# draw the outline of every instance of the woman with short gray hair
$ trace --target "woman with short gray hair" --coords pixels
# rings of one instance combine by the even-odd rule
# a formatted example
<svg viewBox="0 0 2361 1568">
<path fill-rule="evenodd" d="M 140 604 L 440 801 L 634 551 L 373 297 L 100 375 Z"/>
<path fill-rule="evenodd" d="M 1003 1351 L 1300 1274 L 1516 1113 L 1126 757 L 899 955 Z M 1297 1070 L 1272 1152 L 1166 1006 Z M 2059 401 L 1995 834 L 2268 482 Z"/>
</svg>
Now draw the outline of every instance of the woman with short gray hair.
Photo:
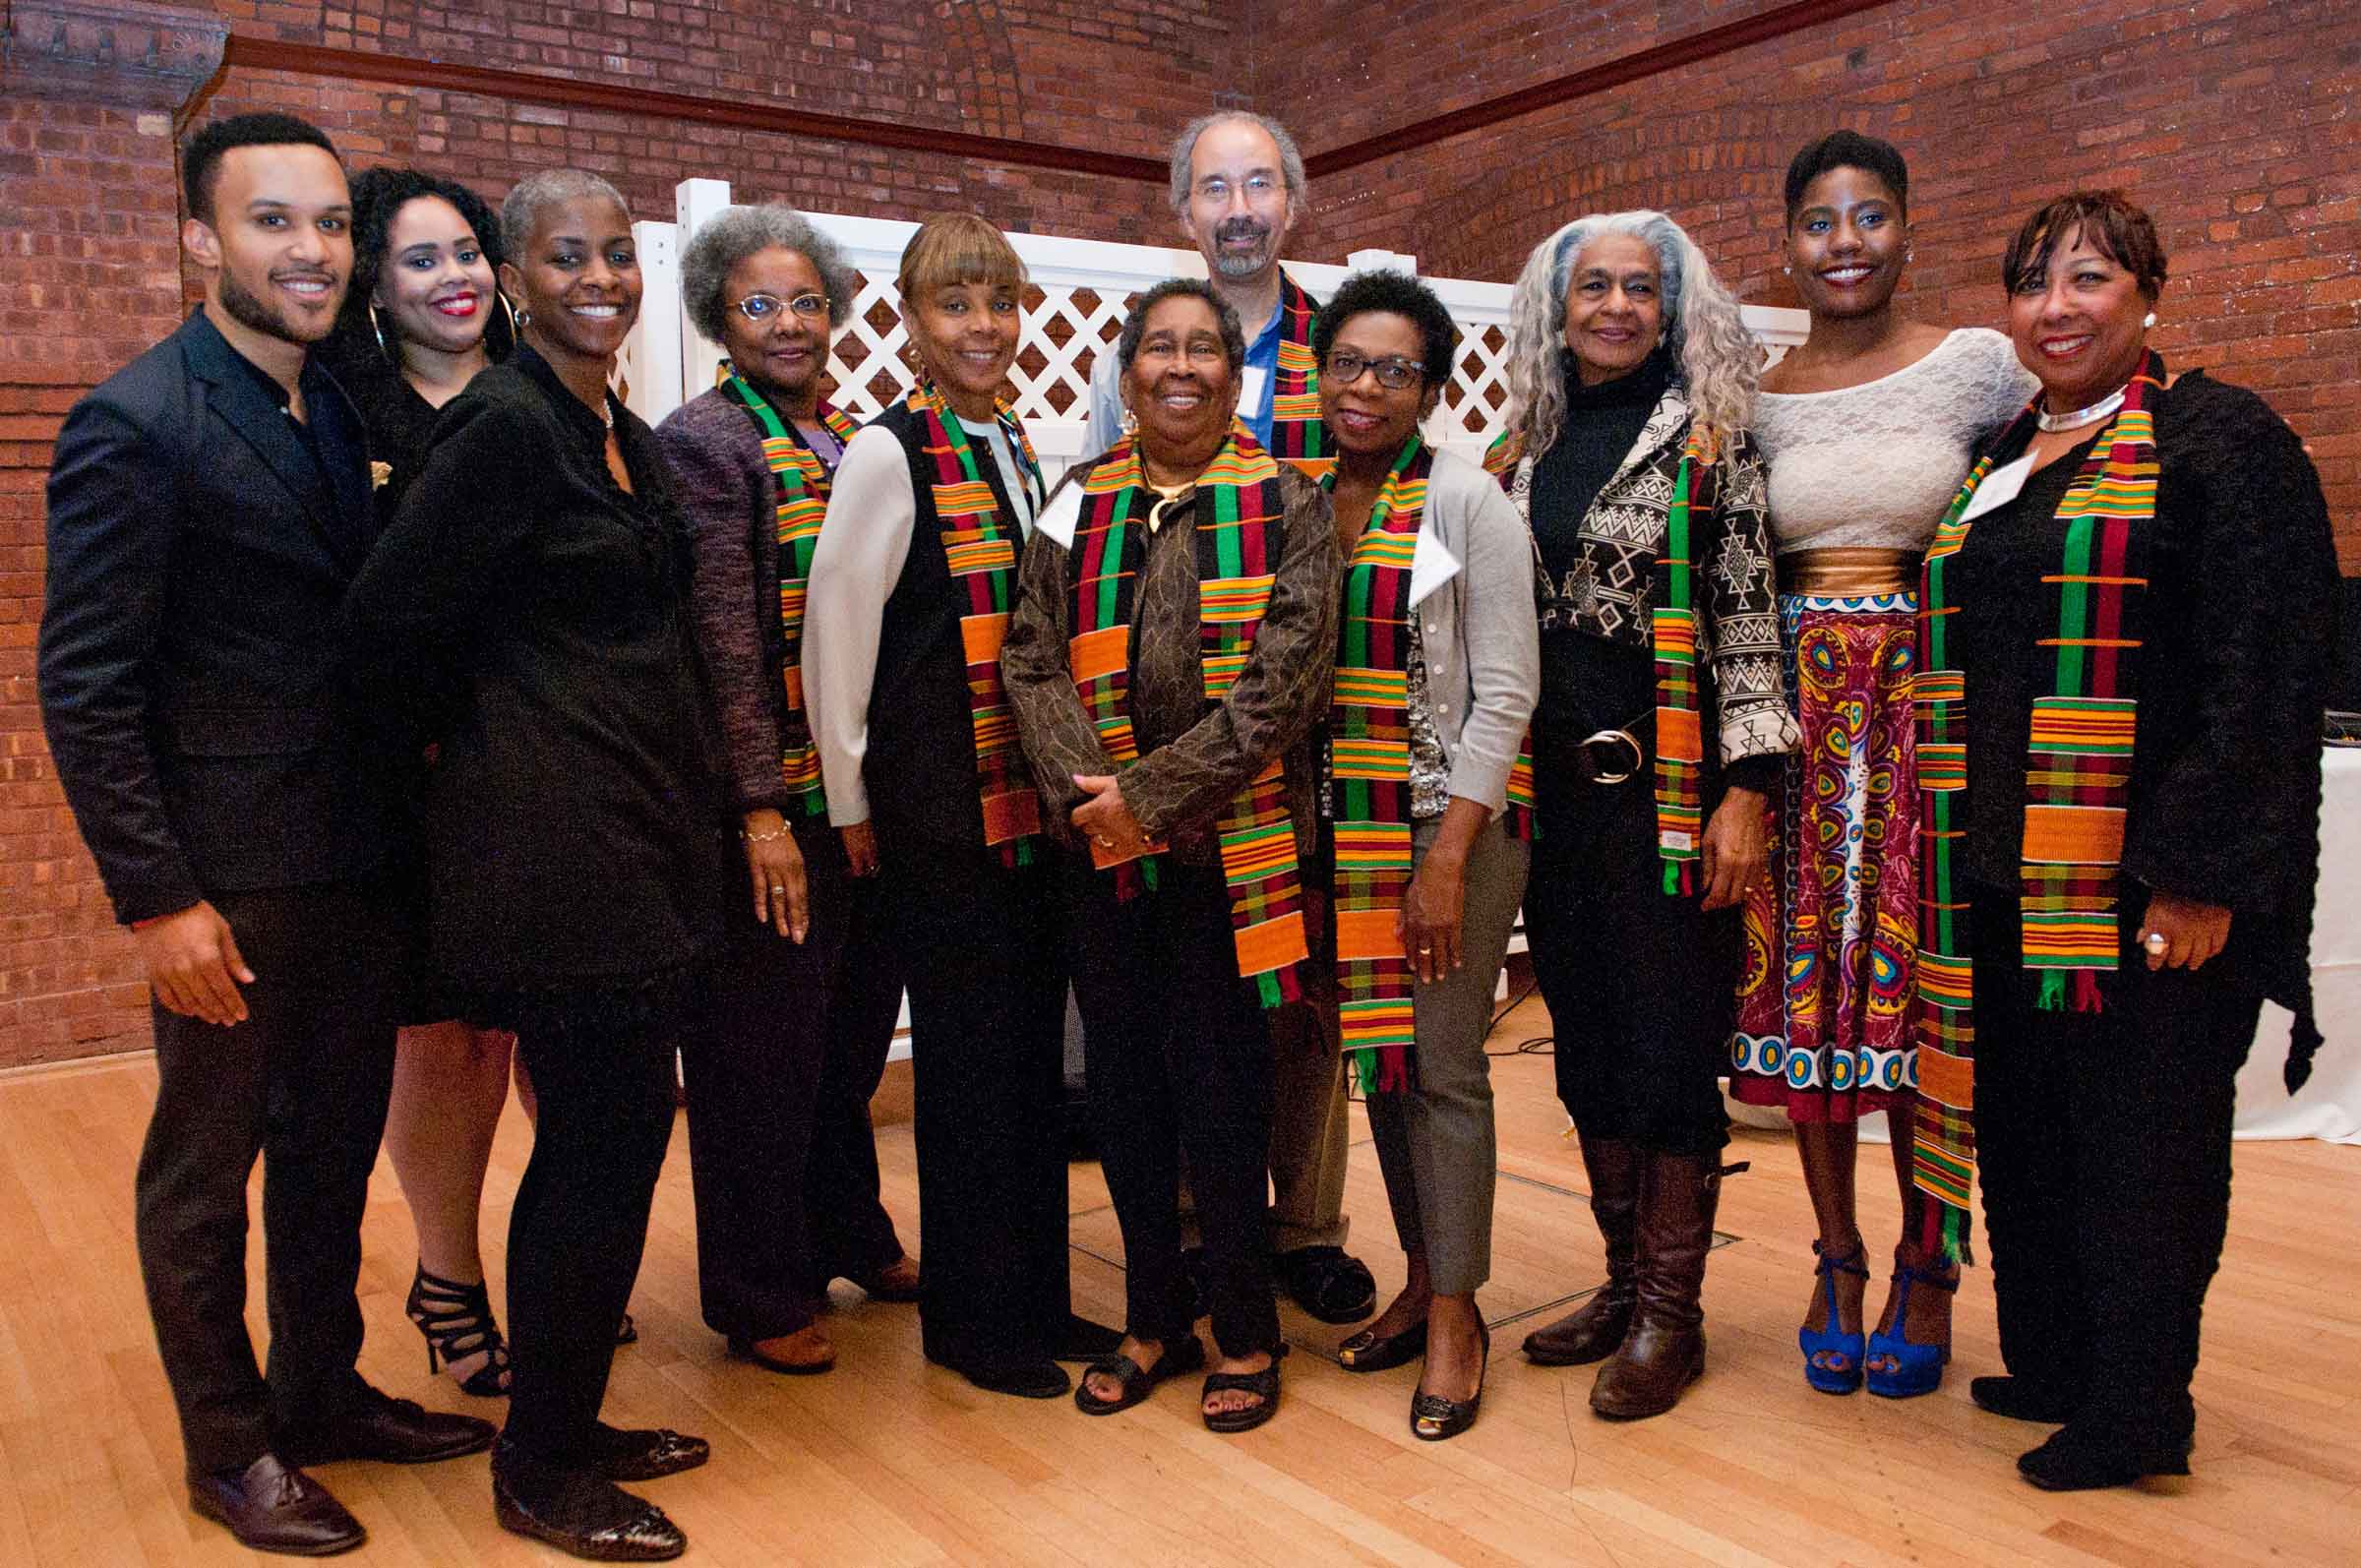
<svg viewBox="0 0 2361 1568">
<path fill-rule="evenodd" d="M 1728 1043 L 1742 959 L 1741 898 L 1766 869 L 1766 797 L 1796 738 L 1783 690 L 1762 464 L 1746 430 L 1760 364 L 1734 302 L 1687 235 L 1661 211 L 1586 215 L 1535 249 L 1512 299 L 1509 428 L 1487 460 L 1532 529 L 1542 629 L 1542 677 L 1533 747 L 1538 821 L 1526 916 L 1536 974 L 1555 1024 L 1558 1092 L 1580 1134 L 1594 1211 L 1606 1243 L 1608 1283 L 1577 1312 L 1527 1337 L 1526 1354 L 1542 1365 L 1605 1361 L 1590 1398 L 1600 1416 L 1634 1418 L 1667 1411 L 1704 1365 L 1700 1297 L 1727 1132 L 1716 1076 Z"/>
<path fill-rule="evenodd" d="M 657 429 L 689 529 L 695 627 L 725 739 L 747 881 L 737 885 L 708 980 L 707 1009 L 684 1050 L 703 1317 L 739 1357 L 778 1373 L 820 1372 L 832 1364 L 832 1345 L 815 1313 L 832 1277 L 846 1276 L 880 1300 L 915 1300 L 919 1277 L 882 1206 L 868 1102 L 881 1078 L 898 1012 L 902 974 L 889 943 L 876 939 L 873 882 L 854 879 L 826 814 L 821 779 L 798 682 L 807 577 L 837 463 L 857 425 L 822 396 L 831 329 L 849 318 L 860 281 L 834 243 L 789 207 L 731 206 L 698 228 L 683 255 L 684 300 L 693 323 L 728 355 L 724 381 L 681 406 Z"/>
</svg>

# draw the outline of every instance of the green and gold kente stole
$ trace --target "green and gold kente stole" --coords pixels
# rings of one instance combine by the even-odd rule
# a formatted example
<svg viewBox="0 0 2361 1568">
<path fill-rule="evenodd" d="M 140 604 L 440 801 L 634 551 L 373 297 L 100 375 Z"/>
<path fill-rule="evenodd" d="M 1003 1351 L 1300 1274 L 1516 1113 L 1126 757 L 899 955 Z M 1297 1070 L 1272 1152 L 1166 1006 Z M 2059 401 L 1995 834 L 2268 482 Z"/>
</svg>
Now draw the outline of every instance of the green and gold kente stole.
<svg viewBox="0 0 2361 1568">
<path fill-rule="evenodd" d="M 1413 977 L 1400 933 L 1401 913 L 1413 871 L 1408 681 L 1410 591 L 1432 453 L 1414 432 L 1388 474 L 1347 561 L 1330 724 L 1334 844 L 1332 921 L 1335 934 L 1341 1045 L 1351 1055 L 1363 1092 L 1396 1092 L 1409 1088 L 1409 1052 L 1415 1040 Z"/>
<path fill-rule="evenodd" d="M 806 716 L 800 670 L 800 650 L 811 561 L 823 519 L 831 482 L 828 466 L 744 377 L 730 375 L 721 384 L 726 392 L 744 408 L 761 433 L 763 457 L 773 477 L 776 491 L 775 518 L 779 568 L 779 610 L 783 638 L 784 712 L 781 726 L 783 782 L 795 809 L 807 815 L 826 814 L 818 756 Z M 842 447 L 858 432 L 858 424 L 824 400 L 817 405 L 817 418 Z"/>
<path fill-rule="evenodd" d="M 1272 392 L 1270 452 L 1316 480 L 1333 469 L 1335 459 L 1319 406 L 1318 366 L 1311 344 L 1313 324 L 1318 307 L 1309 295 L 1281 272 L 1280 336 Z"/>
<path fill-rule="evenodd" d="M 2136 725 L 2142 603 L 2148 580 L 2131 570 L 2136 529 L 2154 516 L 2157 465 L 2149 399 L 2166 379 L 2162 360 L 2150 352 L 2126 389 L 2125 400 L 2074 477 L 2054 515 L 2064 529 L 2060 568 L 2043 578 L 2056 633 L 2040 640 L 2054 690 L 2031 704 L 2021 871 L 2024 967 L 2041 973 L 2038 1006 L 2094 1011 L 2104 1005 L 2095 976 L 2119 966 L 2118 886 Z M 1917 988 L 1920 1000 L 1915 1183 L 1928 1197 L 1928 1242 L 1953 1257 L 1967 1256 L 1968 1206 L 1975 1160 L 1972 1121 L 1974 1039 L 1968 903 L 1956 861 L 1968 789 L 1965 674 L 1953 662 L 1948 621 L 1960 609 L 1947 584 L 1948 565 L 1971 533 L 1968 508 L 1994 464 L 1990 452 L 1970 471 L 1929 547 L 1922 575 L 1917 711 L 1923 869 Z M 2036 422 L 2037 402 L 2024 410 L 1992 451 L 2023 447 Z"/>
<path fill-rule="evenodd" d="M 925 452 L 937 470 L 931 495 L 953 586 L 967 598 L 961 628 L 986 845 L 998 849 L 1008 867 L 1030 864 L 1033 838 L 1041 831 L 1039 804 L 1022 754 L 1012 711 L 1001 683 L 999 661 L 1013 593 L 1019 535 L 1015 518 L 1003 518 L 961 422 L 930 385 L 912 391 L 908 406 L 925 421 Z M 1024 472 L 1018 477 L 1038 508 L 1042 494 L 1038 463 L 1018 420 L 1004 404 L 995 413 Z"/>
<path fill-rule="evenodd" d="M 1692 509 L 1697 470 L 1716 461 L 1716 436 L 1710 427 L 1693 419 L 1677 469 L 1652 614 L 1652 639 L 1657 689 L 1654 782 L 1660 858 L 1664 865 L 1664 889 L 1667 895 L 1692 896 L 1701 856 L 1703 737 L 1697 670 L 1698 646 Z"/>
<path fill-rule="evenodd" d="M 1125 437 L 1084 476 L 1080 516 L 1068 554 L 1068 580 L 1074 595 L 1069 664 L 1083 706 L 1119 770 L 1139 758 L 1126 700 L 1138 576 L 1147 547 L 1149 511 L 1158 496 L 1146 482 L 1134 445 Z M 1229 441 L 1197 480 L 1195 553 L 1199 576 L 1201 667 L 1205 700 L 1220 702 L 1243 671 L 1270 598 L 1283 542 L 1284 509 L 1277 462 L 1235 422 Z M 1241 977 L 1253 981 L 1265 1008 L 1302 995 L 1298 964 L 1308 956 L 1297 846 L 1280 758 L 1274 757 L 1232 802 L 1216 825 Z M 1155 885 L 1153 859 L 1145 867 L 1113 866 L 1121 897 Z"/>
</svg>

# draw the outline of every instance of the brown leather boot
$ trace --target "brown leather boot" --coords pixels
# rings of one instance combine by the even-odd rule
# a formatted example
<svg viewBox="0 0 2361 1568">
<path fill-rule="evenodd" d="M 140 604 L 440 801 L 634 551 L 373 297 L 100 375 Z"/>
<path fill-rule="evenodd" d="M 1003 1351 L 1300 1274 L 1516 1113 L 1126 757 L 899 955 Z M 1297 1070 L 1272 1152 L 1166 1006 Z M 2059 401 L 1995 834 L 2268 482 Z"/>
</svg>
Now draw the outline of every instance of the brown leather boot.
<svg viewBox="0 0 2361 1568">
<path fill-rule="evenodd" d="M 1638 1299 L 1625 1340 L 1597 1375 L 1590 1406 L 1600 1416 L 1626 1419 L 1656 1416 L 1672 1409 L 1686 1385 L 1703 1373 L 1706 1349 L 1702 1328 L 1701 1291 L 1722 1176 L 1719 1158 L 1655 1153 L 1647 1157 L 1638 1221 Z"/>
<path fill-rule="evenodd" d="M 1526 1336 L 1523 1352 L 1535 1364 L 1549 1366 L 1588 1364 L 1613 1354 L 1626 1335 L 1637 1295 L 1636 1232 L 1643 1155 L 1637 1143 L 1584 1137 L 1580 1144 L 1591 1190 L 1591 1207 L 1605 1246 L 1608 1281 L 1575 1311 Z"/>
</svg>

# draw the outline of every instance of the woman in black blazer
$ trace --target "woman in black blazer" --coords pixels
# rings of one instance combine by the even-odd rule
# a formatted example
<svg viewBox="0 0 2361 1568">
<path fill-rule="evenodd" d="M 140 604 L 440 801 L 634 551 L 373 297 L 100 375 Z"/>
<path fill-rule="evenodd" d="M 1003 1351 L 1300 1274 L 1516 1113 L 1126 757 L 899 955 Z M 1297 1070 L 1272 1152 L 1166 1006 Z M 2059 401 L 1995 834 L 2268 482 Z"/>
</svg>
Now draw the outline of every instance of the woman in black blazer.
<svg viewBox="0 0 2361 1568">
<path fill-rule="evenodd" d="M 597 1422 L 618 1322 L 636 1272 L 673 1113 L 673 1046 L 722 876 L 702 694 L 689 623 L 685 535 L 651 432 L 607 390 L 607 374 L 636 316 L 642 288 L 626 208 L 609 184 L 578 170 L 528 177 L 503 207 L 511 249 L 500 277 L 516 310 L 523 341 L 510 362 L 483 372 L 445 411 L 432 452 L 352 591 L 347 611 L 365 656 L 428 707 L 439 752 L 427 799 L 432 965 L 470 1022 L 514 1029 L 539 1099 L 535 1149 L 514 1205 L 507 1265 L 515 1371 L 510 1420 L 493 1461 L 496 1509 L 504 1527 L 587 1556 L 648 1560 L 680 1554 L 686 1540 L 661 1511 L 614 1486 L 701 1464 L 706 1445 L 668 1431 L 620 1431 Z"/>
</svg>

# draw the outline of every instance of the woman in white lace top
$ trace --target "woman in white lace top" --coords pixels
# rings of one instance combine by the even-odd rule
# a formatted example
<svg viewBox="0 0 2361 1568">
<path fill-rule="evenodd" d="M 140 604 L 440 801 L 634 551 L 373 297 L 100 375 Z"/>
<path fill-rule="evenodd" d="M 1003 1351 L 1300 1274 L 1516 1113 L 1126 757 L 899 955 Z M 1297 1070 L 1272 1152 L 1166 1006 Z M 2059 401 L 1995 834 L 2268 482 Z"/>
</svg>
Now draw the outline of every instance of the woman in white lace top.
<svg viewBox="0 0 2361 1568">
<path fill-rule="evenodd" d="M 1919 559 L 1964 477 L 1974 443 L 2016 414 L 2034 389 L 2004 335 L 1984 329 L 1946 330 L 1903 318 L 1892 299 L 1909 253 L 1906 165 L 1888 143 L 1840 131 L 1799 151 L 1786 174 L 1786 272 L 1812 316 L 1811 336 L 1765 377 L 1754 429 L 1767 460 L 1789 691 L 1803 735 L 1781 795 L 1770 875 L 1751 897 L 1731 1086 L 1738 1100 L 1788 1111 L 1818 1222 L 1819 1267 L 1800 1339 L 1808 1382 L 1825 1392 L 1911 1395 L 1933 1390 L 1948 1353 L 1950 1294 L 1957 1276 L 1918 1251 L 1912 1177 L 1915 1064 L 1913 988 L 1918 860 L 1912 684 Z M 1860 1310 L 1867 1272 L 1854 1203 L 1857 1117 L 1886 1110 L 1906 1219 L 1882 1327 L 1864 1343 Z"/>
</svg>

